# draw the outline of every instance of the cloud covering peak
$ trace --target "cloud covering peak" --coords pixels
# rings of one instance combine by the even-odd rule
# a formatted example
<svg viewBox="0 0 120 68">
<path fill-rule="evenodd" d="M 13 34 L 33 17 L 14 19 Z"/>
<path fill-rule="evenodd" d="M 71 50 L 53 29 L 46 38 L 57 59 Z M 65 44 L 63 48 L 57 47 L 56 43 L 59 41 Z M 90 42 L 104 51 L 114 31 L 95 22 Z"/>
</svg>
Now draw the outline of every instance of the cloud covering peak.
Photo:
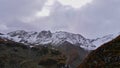
<svg viewBox="0 0 120 68">
<path fill-rule="evenodd" d="M 119 28 L 120 22 L 120 10 L 119 5 L 120 7 L 120 1 L 118 0 L 76 0 L 78 1 L 72 0 L 73 1 L 65 0 L 18 0 L 20 1 L 12 0 L 0 0 L 0 31 L 2 32 L 6 32 L 16 30 L 25 29 L 23 30 L 38 31 L 44 30 L 59 31 L 64 31 L 76 33 L 79 33 L 85 36 L 86 37 L 92 38 L 97 36 L 101 36 L 106 34 L 119 32 L 120 26 Z"/>
</svg>

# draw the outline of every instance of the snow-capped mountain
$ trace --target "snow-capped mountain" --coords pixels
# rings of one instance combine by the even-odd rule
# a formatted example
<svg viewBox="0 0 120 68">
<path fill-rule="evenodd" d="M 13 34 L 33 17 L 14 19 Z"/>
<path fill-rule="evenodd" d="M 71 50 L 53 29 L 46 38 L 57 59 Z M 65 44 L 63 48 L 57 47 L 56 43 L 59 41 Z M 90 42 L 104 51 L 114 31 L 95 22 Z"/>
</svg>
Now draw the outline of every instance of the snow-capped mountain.
<svg viewBox="0 0 120 68">
<path fill-rule="evenodd" d="M 54 46 L 58 46 L 62 44 L 67 41 L 68 42 L 76 46 L 80 46 L 80 47 L 85 49 L 88 50 L 93 50 L 97 48 L 101 45 L 107 42 L 112 40 L 113 39 L 118 36 L 118 34 L 114 35 L 115 34 L 108 35 L 101 38 L 93 39 L 95 40 L 91 39 L 87 39 L 81 35 L 79 34 L 75 34 L 61 31 L 53 33 L 52 33 L 49 31 L 33 32 L 29 32 L 22 30 L 18 30 L 16 31 L 10 32 L 6 34 L 0 34 L 0 37 L 10 39 L 8 40 L 13 40 L 13 41 L 22 43 L 27 44 L 36 45 L 43 44 L 41 45 L 48 44 L 52 44 Z"/>
<path fill-rule="evenodd" d="M 27 32 L 23 30 L 16 30 L 18 31 L 14 31 L 3 35 L 0 35 L 1 37 L 6 38 L 7 38 L 16 42 L 18 42 L 28 44 L 33 44 L 31 45 L 35 44 L 33 45 L 46 44 L 51 44 L 55 46 L 59 46 L 60 45 L 66 41 L 77 46 L 79 46 L 85 49 L 90 49 L 88 48 L 92 49 L 90 48 L 94 49 L 96 47 L 90 42 L 91 41 L 85 38 L 81 35 L 79 34 L 75 34 L 61 31 L 53 33 L 52 33 L 49 31 L 34 32 Z"/>
<path fill-rule="evenodd" d="M 118 34 L 110 34 L 100 38 L 94 39 L 92 42 L 96 47 L 97 48 L 106 43 L 114 39 L 120 35 L 120 33 L 116 33 Z"/>
</svg>

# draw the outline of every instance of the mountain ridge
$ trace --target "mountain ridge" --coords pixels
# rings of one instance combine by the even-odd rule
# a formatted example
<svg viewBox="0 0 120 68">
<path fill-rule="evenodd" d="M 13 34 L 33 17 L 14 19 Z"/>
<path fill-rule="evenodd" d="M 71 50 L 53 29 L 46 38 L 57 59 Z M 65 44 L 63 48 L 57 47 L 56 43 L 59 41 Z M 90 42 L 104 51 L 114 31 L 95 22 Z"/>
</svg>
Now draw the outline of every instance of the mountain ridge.
<svg viewBox="0 0 120 68">
<path fill-rule="evenodd" d="M 32 48 L 37 47 L 42 47 L 42 46 L 57 50 L 58 50 L 62 53 L 66 55 L 67 59 L 66 58 L 66 63 L 69 68 L 76 68 L 83 60 L 91 51 L 93 51 L 99 47 L 103 44 L 104 44 L 110 41 L 119 35 L 120 34 L 113 34 L 107 35 L 103 37 L 95 39 L 88 39 L 79 34 L 75 34 L 67 32 L 61 31 L 53 33 L 49 31 L 34 32 L 36 31 L 29 32 L 22 30 L 16 30 L 18 31 L 8 32 L 10 33 L 0 35 L 0 39 L 1 38 L 5 41 L 9 40 L 12 41 L 19 43 L 21 43 L 27 46 L 27 45 L 29 45 L 28 47 Z"/>
<path fill-rule="evenodd" d="M 96 47 L 89 42 L 91 41 L 85 38 L 81 35 L 79 34 L 75 34 L 61 31 L 53 33 L 52 33 L 49 31 L 34 32 L 27 32 L 23 30 L 17 30 L 19 31 L 15 31 L 5 34 L 6 35 L 1 35 L 1 37 L 10 39 L 15 41 L 18 42 L 30 44 L 36 44 L 34 45 L 45 44 L 51 44 L 57 46 L 58 46 L 66 41 L 67 41 L 77 46 L 84 47 L 82 48 L 93 47 L 93 48 Z"/>
<path fill-rule="evenodd" d="M 120 34 L 115 34 L 115 35 L 113 34 L 107 35 L 103 37 L 95 39 L 88 39 L 84 37 L 80 34 L 76 34 L 62 31 L 57 32 L 53 33 L 50 31 L 46 31 L 36 32 L 34 31 L 28 32 L 24 30 L 16 30 L 18 31 L 13 31 L 6 34 L 2 34 L 1 32 L 0 37 L 5 38 L 7 38 L 16 42 L 24 43 L 25 44 L 29 44 L 34 45 L 32 44 L 36 45 L 43 44 L 41 45 L 47 44 L 51 44 L 55 46 L 58 46 L 66 41 L 67 41 L 72 44 L 76 46 L 82 47 L 83 48 L 87 50 L 94 50 L 96 49 L 101 45 L 105 43 L 110 41 L 119 35 Z"/>
</svg>

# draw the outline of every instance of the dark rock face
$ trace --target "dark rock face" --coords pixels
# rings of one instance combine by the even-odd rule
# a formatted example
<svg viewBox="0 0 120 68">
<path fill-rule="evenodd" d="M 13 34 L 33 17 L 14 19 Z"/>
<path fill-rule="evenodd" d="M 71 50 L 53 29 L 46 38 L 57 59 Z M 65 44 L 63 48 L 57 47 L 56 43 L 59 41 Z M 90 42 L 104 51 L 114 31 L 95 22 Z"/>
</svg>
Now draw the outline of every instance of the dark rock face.
<svg viewBox="0 0 120 68">
<path fill-rule="evenodd" d="M 0 39 L 0 68 L 60 68 L 65 67 L 66 63 L 66 59 L 67 59 L 65 55 L 60 52 L 60 51 L 46 47 L 40 46 L 38 46 L 30 48 L 29 45 L 26 45 L 19 43 L 14 42 L 6 39 L 7 40 L 3 39 Z"/>
<path fill-rule="evenodd" d="M 88 56 L 78 68 L 120 68 L 120 36 L 115 39 L 111 41 L 110 42 L 103 45 L 96 50 L 89 54 Z"/>
<path fill-rule="evenodd" d="M 43 38 L 44 37 L 48 38 L 52 37 L 52 33 L 49 31 L 41 31 L 37 37 L 39 38 Z"/>
<path fill-rule="evenodd" d="M 26 31 L 22 30 L 17 30 L 19 31 L 14 31 L 7 34 L 10 35 L 12 37 L 19 36 L 19 38 L 25 37 L 24 36 L 28 33 Z"/>
<path fill-rule="evenodd" d="M 79 64 L 80 63 L 82 62 L 86 55 L 87 56 L 89 52 L 90 51 L 84 50 L 85 49 L 78 47 L 80 46 L 76 46 L 66 41 L 64 43 L 58 47 L 58 49 L 61 49 L 59 50 L 67 56 L 67 61 L 66 61 L 68 66 L 71 68 L 76 68 Z"/>
<path fill-rule="evenodd" d="M 5 35 L 2 33 L 0 33 L 0 35 Z"/>
</svg>

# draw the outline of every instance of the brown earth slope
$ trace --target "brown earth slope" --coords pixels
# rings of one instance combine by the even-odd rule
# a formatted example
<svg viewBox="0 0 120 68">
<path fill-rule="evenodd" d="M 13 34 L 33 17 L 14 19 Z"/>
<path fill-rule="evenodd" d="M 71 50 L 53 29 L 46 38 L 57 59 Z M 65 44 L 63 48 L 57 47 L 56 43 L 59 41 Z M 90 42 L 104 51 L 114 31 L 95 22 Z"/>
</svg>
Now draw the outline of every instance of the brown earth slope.
<svg viewBox="0 0 120 68">
<path fill-rule="evenodd" d="M 78 67 L 79 68 L 120 68 L 120 36 L 117 37 L 117 38 L 103 45 L 96 50 L 90 53 L 87 57 Z"/>
</svg>

